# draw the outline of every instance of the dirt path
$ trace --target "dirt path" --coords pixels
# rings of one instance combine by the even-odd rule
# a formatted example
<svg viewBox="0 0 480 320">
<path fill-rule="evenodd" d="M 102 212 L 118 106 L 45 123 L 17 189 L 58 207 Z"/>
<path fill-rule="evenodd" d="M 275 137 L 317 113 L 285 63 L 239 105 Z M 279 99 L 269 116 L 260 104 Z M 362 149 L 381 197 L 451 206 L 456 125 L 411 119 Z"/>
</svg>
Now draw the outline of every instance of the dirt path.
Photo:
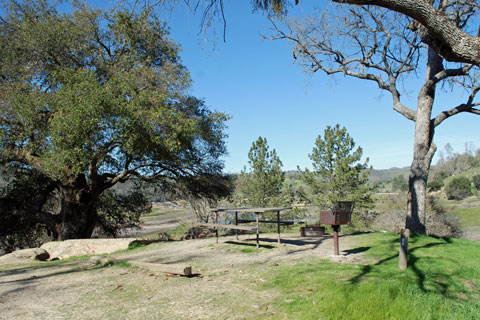
<svg viewBox="0 0 480 320">
<path fill-rule="evenodd" d="M 262 235 L 262 248 L 256 251 L 254 237 L 243 235 L 238 242 L 234 236 L 220 238 L 220 244 L 215 244 L 215 238 L 153 244 L 137 250 L 116 254 L 114 258 L 162 263 L 189 264 L 198 276 L 190 278 L 166 276 L 135 268 L 117 267 L 104 267 L 93 264 L 87 260 L 56 264 L 34 264 L 0 267 L 0 319 L 225 319 L 240 319 L 262 317 L 268 314 L 271 300 L 276 296 L 276 291 L 260 291 L 255 288 L 264 281 L 261 277 L 266 268 L 292 264 L 310 259 L 325 258 L 339 262 L 362 263 L 361 252 L 357 252 L 362 235 L 340 237 L 342 256 L 333 257 L 333 242 L 331 237 L 317 238 L 284 237 L 282 245 L 276 245 L 276 235 Z M 236 314 L 231 312 L 231 305 L 235 305 Z"/>
</svg>

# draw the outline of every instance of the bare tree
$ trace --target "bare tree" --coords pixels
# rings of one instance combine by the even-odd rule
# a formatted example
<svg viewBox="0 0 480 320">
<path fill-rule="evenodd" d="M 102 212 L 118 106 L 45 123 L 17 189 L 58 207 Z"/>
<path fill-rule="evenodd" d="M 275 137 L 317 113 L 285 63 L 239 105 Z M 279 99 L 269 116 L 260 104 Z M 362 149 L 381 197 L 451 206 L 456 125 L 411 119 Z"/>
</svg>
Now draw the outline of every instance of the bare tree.
<svg viewBox="0 0 480 320">
<path fill-rule="evenodd" d="M 296 62 L 312 73 L 322 71 L 329 75 L 340 74 L 374 82 L 380 89 L 389 93 L 393 100 L 393 109 L 415 123 L 414 154 L 409 177 L 408 210 L 406 218 L 406 228 L 414 232 L 426 233 L 426 185 L 432 159 L 436 149 L 433 139 L 436 127 L 449 117 L 464 112 L 480 114 L 475 98 L 480 87 L 477 81 L 478 68 L 470 64 L 448 63 L 432 47 L 424 45 L 419 31 L 411 20 L 403 15 L 387 9 L 370 6 L 332 6 L 329 11 L 324 11 L 313 17 L 285 20 L 280 26 L 273 23 L 274 35 L 269 39 L 287 39 L 293 43 L 293 56 Z M 432 115 L 436 89 L 441 85 L 448 85 L 452 90 L 460 87 L 468 92 L 466 100 L 436 115 Z M 416 107 L 406 106 L 401 99 L 402 81 L 419 72 L 425 69 L 425 80 L 419 89 Z M 449 21 L 459 28 L 465 27 L 472 15 L 466 14 L 461 7 L 454 13 L 449 1 L 442 1 L 439 10 L 449 10 Z"/>
<path fill-rule="evenodd" d="M 447 61 L 468 63 L 480 66 L 480 28 L 466 28 L 468 22 L 472 16 L 477 16 L 480 6 L 477 0 L 346 0 L 322 0 L 317 3 L 335 2 L 344 5 L 371 5 L 384 8 L 415 20 L 411 27 L 417 31 L 423 43 L 431 47 Z M 185 4 L 193 13 L 202 12 L 202 29 L 206 28 L 219 21 L 223 24 L 224 40 L 227 23 L 227 18 L 224 13 L 225 0 L 159 0 L 155 1 L 143 0 L 136 0 L 135 4 L 140 3 L 149 6 L 163 4 L 168 4 L 172 7 L 181 3 Z M 251 0 L 253 10 L 264 11 L 271 15 L 280 16 L 288 14 L 289 7 L 300 4 L 301 0 Z"/>
<path fill-rule="evenodd" d="M 448 61 L 469 63 L 480 66 L 480 38 L 478 37 L 480 30 L 470 29 L 466 28 L 469 21 L 474 16 L 478 16 L 480 5 L 477 0 L 387 0 L 332 0 L 335 2 L 340 3 L 360 5 L 373 5 L 385 8 L 402 14 L 416 20 L 411 27 L 415 28 L 424 43 L 428 45 L 444 58 Z"/>
</svg>

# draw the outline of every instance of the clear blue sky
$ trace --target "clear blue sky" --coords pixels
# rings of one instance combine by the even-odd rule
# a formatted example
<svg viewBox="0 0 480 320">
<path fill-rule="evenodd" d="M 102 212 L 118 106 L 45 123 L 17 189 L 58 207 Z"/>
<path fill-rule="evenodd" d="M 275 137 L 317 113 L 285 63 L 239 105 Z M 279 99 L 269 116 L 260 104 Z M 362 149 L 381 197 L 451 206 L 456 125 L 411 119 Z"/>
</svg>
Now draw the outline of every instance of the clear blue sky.
<svg viewBox="0 0 480 320">
<path fill-rule="evenodd" d="M 371 165 L 376 169 L 409 166 L 412 158 L 414 123 L 392 110 L 392 98 L 378 89 L 374 83 L 340 76 L 334 77 L 319 73 L 313 75 L 305 74 L 300 66 L 293 64 L 290 44 L 284 41 L 262 40 L 261 34 L 269 34 L 269 21 L 260 13 L 252 14 L 250 1 L 226 1 L 225 13 L 227 21 L 227 41 L 223 42 L 222 24 L 216 24 L 217 40 L 199 35 L 201 15 L 194 16 L 183 7 L 162 15 L 170 27 L 172 38 L 184 48 L 181 56 L 184 64 L 190 70 L 193 81 L 193 94 L 204 99 L 210 108 L 230 114 L 232 118 L 228 123 L 228 138 L 227 143 L 229 154 L 225 159 L 226 172 L 238 172 L 248 163 L 247 155 L 253 141 L 262 136 L 267 138 L 269 146 L 276 149 L 285 170 L 295 170 L 298 164 L 302 168 L 311 166 L 308 156 L 318 135 L 323 133 L 326 126 L 338 123 L 346 128 L 357 144 L 363 148 L 365 157 L 369 157 Z M 463 152 L 466 141 L 480 148 L 479 123 L 480 117 L 469 114 L 453 116 L 438 127 L 434 139 L 440 151 L 447 142 L 452 145 L 455 152 Z M 444 93 L 436 99 L 437 112 L 462 102 L 459 98 L 460 94 Z M 418 82 L 413 79 L 409 88 L 410 98 L 403 103 L 415 108 L 416 94 L 419 87 Z M 312 9 L 298 6 L 292 10 L 292 14 L 307 12 Z"/>
</svg>

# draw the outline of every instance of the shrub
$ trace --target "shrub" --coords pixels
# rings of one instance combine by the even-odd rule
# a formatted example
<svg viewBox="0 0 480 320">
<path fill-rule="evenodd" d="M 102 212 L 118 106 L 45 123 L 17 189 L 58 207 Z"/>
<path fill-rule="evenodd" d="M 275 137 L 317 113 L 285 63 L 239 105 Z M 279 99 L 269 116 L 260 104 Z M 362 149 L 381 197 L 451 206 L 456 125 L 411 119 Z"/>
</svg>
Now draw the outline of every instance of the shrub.
<svg viewBox="0 0 480 320">
<path fill-rule="evenodd" d="M 473 184 L 477 190 L 480 190 L 480 174 L 477 174 L 473 176 L 472 179 Z"/>
<path fill-rule="evenodd" d="M 459 177 L 456 177 L 452 179 L 445 189 L 446 195 L 449 200 L 461 200 L 470 195 L 471 195 L 471 183 L 469 179 L 463 176 Z"/>
<path fill-rule="evenodd" d="M 437 179 L 433 181 L 428 183 L 428 187 L 430 191 L 437 191 L 441 189 L 444 185 L 444 184 L 443 180 L 439 179 Z"/>
</svg>

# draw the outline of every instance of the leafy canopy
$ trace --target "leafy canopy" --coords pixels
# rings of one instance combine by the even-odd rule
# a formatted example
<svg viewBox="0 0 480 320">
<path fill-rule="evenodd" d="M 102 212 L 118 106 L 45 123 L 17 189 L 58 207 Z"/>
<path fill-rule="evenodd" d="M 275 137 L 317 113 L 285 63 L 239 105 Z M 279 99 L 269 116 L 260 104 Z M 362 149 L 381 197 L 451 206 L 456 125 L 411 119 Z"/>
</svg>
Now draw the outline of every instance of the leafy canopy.
<svg viewBox="0 0 480 320">
<path fill-rule="evenodd" d="M 224 127 L 228 118 L 225 114 L 208 110 L 203 101 L 189 94 L 191 79 L 179 56 L 180 48 L 169 38 L 167 26 L 149 10 L 131 11 L 122 7 L 105 12 L 90 9 L 85 5 L 74 1 L 71 12 L 60 13 L 46 0 L 14 1 L 1 2 L 0 33 L 0 163 L 6 167 L 19 168 L 26 171 L 22 180 L 40 177 L 52 188 L 34 188 L 39 195 L 34 207 L 25 205 L 17 210 L 29 225 L 42 224 L 58 239 L 90 237 L 95 227 L 99 226 L 113 235 L 119 228 L 138 223 L 138 216 L 148 208 L 140 193 L 135 190 L 128 197 L 114 193 L 111 188 L 132 178 L 136 180 L 160 181 L 165 184 L 184 183 L 188 188 L 208 192 L 201 184 L 202 177 L 215 177 L 221 174 L 224 165 L 220 157 L 226 153 Z M 53 201 L 59 204 L 55 210 L 47 205 Z M 7 188 L 5 195 L 19 194 Z"/>
<path fill-rule="evenodd" d="M 365 207 L 372 203 L 372 188 L 368 183 L 368 176 L 371 170 L 368 166 L 368 158 L 364 163 L 360 162 L 363 152 L 360 147 L 355 149 L 355 143 L 348 133 L 345 127 L 341 128 L 338 123 L 335 127 L 327 126 L 323 136 L 319 135 L 316 140 L 315 145 L 309 157 L 312 161 L 313 170 L 306 169 L 303 172 L 299 167 L 298 170 L 302 173 L 301 177 L 312 190 L 313 195 L 311 201 L 317 205 L 330 207 L 338 201 L 354 201 L 356 207 Z"/>
<path fill-rule="evenodd" d="M 80 5 L 71 13 L 60 14 L 44 0 L 20 2 L 12 1 L 4 3 L 6 13 L 0 26 L 0 154 L 4 162 L 13 161 L 28 165 L 65 184 L 83 173 L 93 179 L 96 175 L 108 173 L 103 182 L 109 185 L 133 175 L 145 177 L 191 175 L 200 172 L 219 172 L 223 166 L 218 157 L 225 153 L 223 128 L 228 116 L 207 109 L 202 101 L 187 94 L 191 82 L 188 71 L 181 63 L 178 53 L 180 49 L 168 36 L 168 28 L 150 11 L 132 12 L 125 9 L 114 10 L 104 13 L 90 9 L 85 5 Z"/>
</svg>

